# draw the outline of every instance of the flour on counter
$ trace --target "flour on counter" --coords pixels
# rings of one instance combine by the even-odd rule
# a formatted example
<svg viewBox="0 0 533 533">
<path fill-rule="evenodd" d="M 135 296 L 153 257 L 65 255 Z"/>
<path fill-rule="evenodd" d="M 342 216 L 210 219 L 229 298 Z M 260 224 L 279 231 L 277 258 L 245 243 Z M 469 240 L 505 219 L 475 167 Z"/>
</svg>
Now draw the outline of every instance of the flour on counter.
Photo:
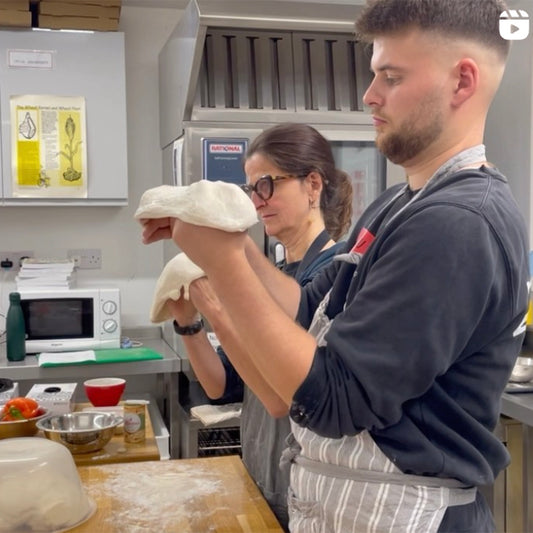
<svg viewBox="0 0 533 533">
<path fill-rule="evenodd" d="M 180 523 L 189 524 L 194 518 L 194 499 L 221 491 L 221 482 L 210 472 L 202 468 L 183 465 L 179 472 L 175 471 L 162 474 L 159 463 L 146 462 L 142 472 L 130 470 L 123 465 L 114 465 L 107 468 L 108 478 L 97 484 L 86 484 L 86 490 L 90 496 L 96 496 L 97 490 L 99 495 L 109 498 L 115 507 L 108 520 L 113 526 L 115 533 L 145 533 L 151 530 L 156 522 L 164 531 L 180 533 Z"/>
</svg>

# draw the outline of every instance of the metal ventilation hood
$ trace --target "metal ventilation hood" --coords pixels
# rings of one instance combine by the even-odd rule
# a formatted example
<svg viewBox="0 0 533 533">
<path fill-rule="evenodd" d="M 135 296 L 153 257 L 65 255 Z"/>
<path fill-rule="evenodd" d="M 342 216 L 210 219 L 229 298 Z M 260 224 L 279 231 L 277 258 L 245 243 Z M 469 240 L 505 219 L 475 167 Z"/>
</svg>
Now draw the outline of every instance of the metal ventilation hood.
<svg viewBox="0 0 533 533">
<path fill-rule="evenodd" d="M 182 135 L 185 124 L 200 122 L 219 123 L 272 123 L 286 121 L 301 121 L 312 123 L 369 124 L 368 115 L 363 112 L 362 96 L 370 78 L 368 51 L 354 39 L 354 22 L 362 6 L 326 3 L 276 2 L 260 0 L 191 0 L 159 55 L 161 147 L 166 146 Z"/>
</svg>

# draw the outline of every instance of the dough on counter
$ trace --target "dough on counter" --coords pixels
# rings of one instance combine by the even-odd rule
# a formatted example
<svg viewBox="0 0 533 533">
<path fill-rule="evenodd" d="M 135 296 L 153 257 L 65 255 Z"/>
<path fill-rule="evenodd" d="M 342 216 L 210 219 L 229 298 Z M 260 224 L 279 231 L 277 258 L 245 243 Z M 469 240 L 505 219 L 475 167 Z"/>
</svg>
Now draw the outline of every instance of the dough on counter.
<svg viewBox="0 0 533 533">
<path fill-rule="evenodd" d="M 164 185 L 149 189 L 142 195 L 138 208 L 134 216 L 136 219 L 174 217 L 192 224 L 220 229 L 231 232 L 244 231 L 255 224 L 258 220 L 256 211 L 252 201 L 242 189 L 237 185 L 221 181 L 213 181 L 201 180 L 187 186 L 176 186 Z"/>
<path fill-rule="evenodd" d="M 70 528 L 84 520 L 95 510 L 95 506 L 87 497 L 78 475 L 72 455 L 62 444 L 35 437 L 23 437 L 14 439 L 6 439 L 0 442 L 0 532 L 13 533 L 17 531 L 46 533 Z"/>
<path fill-rule="evenodd" d="M 90 504 L 84 494 L 76 492 L 68 479 L 50 472 L 36 472 L 29 478 L 22 477 L 3 485 L 0 480 L 0 489 L 2 496 L 0 506 L 0 515 L 2 519 L 0 527 L 0 531 L 11 533 L 21 528 L 29 527 L 29 531 L 36 532 L 48 532 L 71 527 L 75 525 L 87 516 L 91 510 Z"/>
<path fill-rule="evenodd" d="M 177 300 L 181 297 L 181 290 L 183 287 L 183 297 L 189 300 L 189 285 L 195 280 L 205 276 L 205 273 L 183 253 L 179 253 L 166 264 L 157 282 L 150 314 L 150 320 L 154 323 L 162 322 L 172 318 L 165 304 L 168 299 Z"/>
</svg>

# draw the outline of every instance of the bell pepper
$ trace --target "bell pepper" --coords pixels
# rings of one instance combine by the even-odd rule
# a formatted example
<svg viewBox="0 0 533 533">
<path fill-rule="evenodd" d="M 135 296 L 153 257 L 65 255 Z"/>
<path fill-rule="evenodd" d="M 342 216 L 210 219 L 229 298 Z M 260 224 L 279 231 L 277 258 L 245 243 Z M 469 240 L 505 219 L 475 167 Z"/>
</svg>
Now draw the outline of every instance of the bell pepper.
<svg viewBox="0 0 533 533">
<path fill-rule="evenodd" d="M 9 421 L 22 420 L 32 418 L 38 415 L 40 411 L 38 403 L 33 398 L 20 397 L 9 399 L 3 407 L 0 413 L 0 421 Z"/>
</svg>

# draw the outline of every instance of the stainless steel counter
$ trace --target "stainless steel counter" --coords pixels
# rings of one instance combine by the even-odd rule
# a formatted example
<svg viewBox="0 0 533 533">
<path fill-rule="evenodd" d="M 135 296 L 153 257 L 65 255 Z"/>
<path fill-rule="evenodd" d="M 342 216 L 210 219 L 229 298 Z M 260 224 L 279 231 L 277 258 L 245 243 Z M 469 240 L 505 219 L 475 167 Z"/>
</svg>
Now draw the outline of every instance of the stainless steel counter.
<svg viewBox="0 0 533 533">
<path fill-rule="evenodd" d="M 182 359 L 161 336 L 161 327 L 148 327 L 123 331 L 123 334 L 162 354 L 164 359 L 158 360 L 138 361 L 118 363 L 94 364 L 51 367 L 39 367 L 37 358 L 32 355 L 26 356 L 25 361 L 15 362 L 7 361 L 5 343 L 0 345 L 0 377 L 18 382 L 21 395 L 25 395 L 34 383 L 49 383 L 76 382 L 78 385 L 75 398 L 77 402 L 88 401 L 83 390 L 83 380 L 96 377 L 123 377 L 127 382 L 125 391 L 130 397 L 134 394 L 149 394 L 154 397 L 170 432 L 170 452 L 172 458 L 179 458 L 179 429 L 178 394 L 179 382 L 178 375 L 182 368 Z"/>
<path fill-rule="evenodd" d="M 501 408 L 501 414 L 509 417 L 529 426 L 533 426 L 533 393 L 504 393 L 502 397 Z"/>
</svg>

